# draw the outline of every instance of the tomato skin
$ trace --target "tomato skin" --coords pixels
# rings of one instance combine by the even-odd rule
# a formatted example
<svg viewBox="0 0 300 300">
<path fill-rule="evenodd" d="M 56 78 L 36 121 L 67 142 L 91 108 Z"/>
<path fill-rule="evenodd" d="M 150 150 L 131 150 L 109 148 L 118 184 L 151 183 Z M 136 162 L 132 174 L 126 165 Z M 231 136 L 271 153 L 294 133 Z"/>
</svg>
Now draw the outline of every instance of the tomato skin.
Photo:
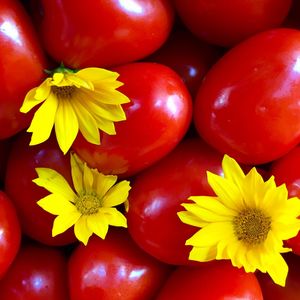
<svg viewBox="0 0 300 300">
<path fill-rule="evenodd" d="M 50 193 L 47 190 L 37 185 L 31 181 L 38 177 L 35 168 L 40 167 L 52 168 L 64 176 L 71 185 L 70 162 L 69 154 L 64 156 L 58 147 L 55 139 L 53 136 L 48 140 L 42 144 L 35 146 L 29 146 L 30 135 L 22 131 L 15 139 L 12 144 L 10 154 L 8 158 L 6 175 L 5 176 L 5 190 L 13 202 L 17 210 L 23 232 L 35 240 L 48 245 L 63 245 L 71 243 L 76 240 L 72 228 L 62 234 L 55 237 L 51 237 L 52 226 L 55 216 L 45 211 L 35 203 Z"/>
<path fill-rule="evenodd" d="M 128 177 L 146 168 L 171 151 L 180 141 L 186 132 L 191 122 L 192 108 L 192 104 L 190 96 L 185 86 L 179 76 L 174 71 L 167 67 L 156 63 L 133 63 L 114 68 L 120 75 L 119 80 L 125 84 L 119 90 L 130 98 L 131 102 L 123 106 L 127 119 L 123 121 L 115 123 L 116 135 L 108 135 L 101 132 L 101 145 L 94 145 L 89 143 L 79 135 L 75 141 L 72 148 L 77 154 L 91 166 L 106 174 L 122 175 L 122 177 Z"/>
<path fill-rule="evenodd" d="M 67 279 L 66 269 L 67 271 L 67 260 L 61 250 L 34 244 L 30 244 L 26 245 L 23 245 L 14 262 L 4 278 L 0 282 L 0 296 L 1 300 L 54 300 L 64 300 L 68 299 Z"/>
<path fill-rule="evenodd" d="M 31 114 L 25 115 L 19 111 L 25 96 L 28 91 L 40 83 L 44 76 L 43 68 L 46 68 L 46 62 L 33 27 L 29 19 L 19 1 L 13 0 L 3 0 L 0 4 L 0 77 L 1 82 L 0 91 L 0 139 L 4 139 L 12 136 L 26 127 L 30 122 Z"/>
<path fill-rule="evenodd" d="M 175 0 L 175 4 L 177 11 L 183 22 L 191 32 L 202 39 L 210 43 L 222 46 L 231 46 L 256 33 L 279 26 L 284 20 L 288 13 L 292 0 L 248 0 L 244 1 L 234 0 L 227 1 L 219 0 Z"/>
<path fill-rule="evenodd" d="M 19 249 L 21 237 L 20 225 L 18 220 L 16 211 L 12 203 L 6 194 L 2 191 L 0 191 L 0 233 L 1 231 L 0 240 L 0 279 L 6 273 L 14 259 Z"/>
<path fill-rule="evenodd" d="M 223 153 L 227 153 L 242 163 L 255 165 L 269 162 L 282 156 L 298 144 L 300 140 L 300 126 L 298 98 L 300 91 L 300 74 L 298 69 L 299 61 L 300 32 L 292 29 L 278 29 L 264 32 L 250 38 L 229 51 L 211 68 L 201 86 L 195 102 L 194 113 L 194 121 L 199 134 L 210 144 Z"/>
<path fill-rule="evenodd" d="M 81 1 L 66 0 L 62 1 L 58 0 L 42 0 L 38 1 L 34 1 L 33 7 L 35 11 L 42 5 L 43 15 L 40 19 L 40 36 L 46 50 L 55 61 L 62 62 L 72 68 L 81 68 L 91 66 L 107 67 L 126 63 L 140 59 L 150 54 L 160 47 L 168 37 L 173 24 L 174 12 L 169 0 L 140 0 L 126 1 L 114 0 L 110 1 L 102 0 L 86 0 L 83 6 Z M 34 12 L 35 16 L 39 13 Z"/>
<path fill-rule="evenodd" d="M 129 210 L 127 214 L 128 226 L 129 233 L 138 245 L 145 251 L 151 255 L 164 262 L 177 265 L 186 264 L 198 264 L 197 262 L 189 261 L 188 256 L 192 248 L 185 245 L 185 241 L 195 233 L 199 228 L 193 227 L 182 223 L 176 213 L 185 209 L 180 204 L 186 202 L 189 196 L 198 195 L 215 195 L 207 183 L 206 173 L 207 169 L 216 174 L 222 174 L 221 162 L 222 158 L 220 154 L 216 152 L 197 138 L 195 139 L 188 139 L 184 141 L 171 153 L 152 167 L 137 175 L 132 183 L 132 188 L 129 195 Z"/>
<path fill-rule="evenodd" d="M 111 300 L 141 300 L 153 299 L 153 297 L 166 279 L 170 272 L 170 267 L 159 262 L 139 249 L 135 243 L 131 240 L 126 230 L 110 228 L 107 237 L 103 240 L 96 236 L 92 236 L 87 246 L 80 244 L 71 255 L 69 262 L 69 278 L 70 300 L 88 300 L 92 299 Z"/>
<path fill-rule="evenodd" d="M 157 51 L 152 55 L 146 59 L 166 65 L 172 68 L 180 75 L 190 92 L 193 98 L 195 97 L 203 78 L 211 66 L 220 56 L 221 52 L 218 48 L 201 41 L 191 34 L 189 31 L 180 28 L 174 30 L 165 44 Z"/>
<path fill-rule="evenodd" d="M 179 267 L 173 272 L 161 290 L 156 300 L 180 300 L 184 299 L 195 300 L 201 299 L 210 300 L 237 299 L 250 300 L 263 300 L 261 290 L 258 281 L 253 273 L 246 273 L 243 269 L 239 269 L 232 266 L 230 262 L 226 261 L 216 261 L 212 263 L 197 267 L 189 267 L 185 266 Z"/>
</svg>

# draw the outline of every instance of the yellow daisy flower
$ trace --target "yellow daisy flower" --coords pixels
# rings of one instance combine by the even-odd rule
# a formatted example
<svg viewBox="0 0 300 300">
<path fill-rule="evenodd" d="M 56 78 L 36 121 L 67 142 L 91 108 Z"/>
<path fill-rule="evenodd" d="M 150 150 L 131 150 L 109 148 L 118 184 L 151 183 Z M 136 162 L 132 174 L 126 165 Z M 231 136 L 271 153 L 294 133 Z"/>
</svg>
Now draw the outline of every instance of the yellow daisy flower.
<svg viewBox="0 0 300 300">
<path fill-rule="evenodd" d="M 57 216 L 54 221 L 52 231 L 52 237 L 62 233 L 74 225 L 74 232 L 77 239 L 86 245 L 90 237 L 94 233 L 104 240 L 107 233 L 109 225 L 116 226 L 127 227 L 127 221 L 124 215 L 114 207 L 121 204 L 128 206 L 128 193 L 131 188 L 129 181 L 124 180 L 116 184 L 117 176 L 111 175 L 105 175 L 101 173 L 96 169 L 91 169 L 74 154 L 71 154 L 71 173 L 75 192 L 69 185 L 65 178 L 60 174 L 54 170 L 47 168 L 35 168 L 39 177 L 32 181 L 52 193 L 37 202 L 38 205 L 48 212 Z"/>
<path fill-rule="evenodd" d="M 94 144 L 100 144 L 100 140 L 99 129 L 110 135 L 116 134 L 114 122 L 125 120 L 126 116 L 121 105 L 130 101 L 127 97 L 116 89 L 124 84 L 117 80 L 119 74 L 105 69 L 97 68 L 86 68 L 76 72 L 62 66 L 51 72 L 52 76 L 45 79 L 45 81 L 38 87 L 31 89 L 27 94 L 20 110 L 21 112 L 26 113 L 30 111 L 34 106 L 41 104 L 35 113 L 30 126 L 27 131 L 32 133 L 30 145 L 40 144 L 48 139 L 54 125 L 57 139 L 60 148 L 65 153 L 69 150 L 75 139 L 79 130 L 87 141 Z"/>
<path fill-rule="evenodd" d="M 273 175 L 266 183 L 254 167 L 246 176 L 235 160 L 225 155 L 222 163 L 224 178 L 207 171 L 208 182 L 217 196 L 193 196 L 188 199 L 195 203 L 186 203 L 181 205 L 187 210 L 177 213 L 183 223 L 202 228 L 186 241 L 186 245 L 193 245 L 188 259 L 202 262 L 229 258 L 234 266 L 244 268 L 246 272 L 253 272 L 257 269 L 268 273 L 275 283 L 284 287 L 288 271 L 288 266 L 280 254 L 291 250 L 283 246 L 283 241 L 295 236 L 300 229 L 300 222 L 297 218 L 300 214 L 300 201 L 296 197 L 288 199 L 288 193 L 285 185 L 276 186 Z"/>
</svg>

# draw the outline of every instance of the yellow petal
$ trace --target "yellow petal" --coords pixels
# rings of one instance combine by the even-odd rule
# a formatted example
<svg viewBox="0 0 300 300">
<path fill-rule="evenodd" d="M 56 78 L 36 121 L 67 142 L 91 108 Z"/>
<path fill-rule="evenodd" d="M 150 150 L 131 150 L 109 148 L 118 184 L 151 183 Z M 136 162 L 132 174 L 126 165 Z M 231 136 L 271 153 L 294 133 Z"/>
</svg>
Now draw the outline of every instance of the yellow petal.
<svg viewBox="0 0 300 300">
<path fill-rule="evenodd" d="M 87 165 L 88 164 L 84 163 L 83 170 L 83 180 L 84 190 L 87 192 L 92 192 L 93 190 L 93 180 L 94 180 L 92 171 L 91 170 Z"/>
<path fill-rule="evenodd" d="M 203 221 L 203 220 L 198 218 L 197 216 L 192 213 L 188 211 L 181 211 L 177 213 L 177 214 L 181 221 L 186 224 L 197 227 L 201 227 L 200 228 L 208 224 L 208 223 Z"/>
<path fill-rule="evenodd" d="M 217 252 L 216 247 L 193 247 L 189 255 L 189 260 L 197 261 L 201 262 L 205 262 L 213 260 L 216 258 L 216 254 Z"/>
<path fill-rule="evenodd" d="M 113 175 L 105 175 L 101 173 L 98 172 L 97 176 L 95 176 L 96 191 L 97 195 L 99 198 L 103 198 L 104 196 L 111 187 L 115 184 L 117 180 L 117 176 Z"/>
<path fill-rule="evenodd" d="M 77 210 L 75 206 L 70 202 L 66 200 L 64 199 L 66 198 L 61 198 L 54 194 L 51 194 L 41 199 L 37 202 L 38 205 L 46 211 L 52 214 L 57 215 L 63 215 L 67 213 L 72 213 L 76 210 Z"/>
<path fill-rule="evenodd" d="M 81 215 L 80 212 L 78 212 L 77 210 L 72 213 L 65 213 L 67 214 L 57 216 L 54 221 L 52 231 L 52 236 L 55 236 L 64 232 L 71 227 L 77 222 Z"/>
<path fill-rule="evenodd" d="M 67 82 L 72 86 L 73 85 L 78 88 L 84 88 L 89 90 L 93 90 L 94 88 L 94 87 L 91 81 L 85 80 L 81 78 L 75 73 L 76 74 L 68 74 L 66 77 Z"/>
<path fill-rule="evenodd" d="M 245 175 L 244 173 L 237 162 L 232 158 L 225 154 L 223 159 L 222 162 L 222 166 L 224 174 L 224 177 L 233 182 L 237 187 L 241 188 L 241 183 L 245 177 Z"/>
<path fill-rule="evenodd" d="M 271 257 L 270 253 L 268 256 L 268 260 L 267 271 L 270 276 L 275 283 L 279 285 L 284 287 L 285 285 L 286 279 L 288 272 L 288 266 L 287 264 L 280 254 L 274 253 Z"/>
<path fill-rule="evenodd" d="M 105 207 L 109 207 L 116 206 L 123 203 L 127 200 L 129 192 L 130 188 L 131 189 L 129 181 L 124 180 L 120 182 L 111 188 L 105 195 L 102 200 L 102 205 Z"/>
<path fill-rule="evenodd" d="M 60 148 L 64 154 L 69 150 L 73 143 L 77 135 L 79 127 L 77 117 L 69 101 L 60 100 L 58 105 L 57 110 L 55 121 L 55 130 L 58 143 Z"/>
<path fill-rule="evenodd" d="M 71 171 L 73 184 L 77 194 L 81 194 L 83 191 L 83 168 L 82 170 L 83 164 L 76 154 L 71 153 L 70 157 L 71 159 Z"/>
<path fill-rule="evenodd" d="M 89 67 L 91 68 L 86 68 L 79 70 L 76 74 L 76 75 L 84 80 L 87 80 L 92 82 L 103 81 L 104 79 L 108 79 L 112 81 L 115 81 L 119 76 L 120 75 L 116 72 L 111 71 L 106 69 L 101 68 Z"/>
<path fill-rule="evenodd" d="M 294 223 L 290 222 L 291 223 L 285 224 L 277 221 L 277 220 L 273 222 L 272 223 L 272 230 L 277 233 L 278 236 L 280 236 L 281 240 L 286 240 L 291 238 L 297 235 L 300 229 L 300 222 L 296 220 L 295 221 Z"/>
<path fill-rule="evenodd" d="M 43 142 L 48 139 L 51 133 L 54 123 L 58 105 L 57 98 L 51 94 L 38 109 L 35 113 L 29 128 L 26 130 L 33 133 L 31 138 L 30 145 L 35 145 Z"/>
<path fill-rule="evenodd" d="M 110 105 L 115 104 L 122 104 L 129 103 L 130 99 L 125 95 L 118 91 L 117 90 L 105 89 L 103 82 L 102 85 L 96 85 L 97 90 L 96 88 L 94 91 L 84 90 L 81 91 L 86 95 L 87 98 L 92 99 L 93 99 L 95 103 L 99 103 L 110 104 Z M 118 86 L 120 86 L 119 83 Z"/>
<path fill-rule="evenodd" d="M 109 135 L 115 135 L 116 133 L 115 127 L 113 121 L 107 120 L 100 117 L 96 115 L 95 114 L 94 118 L 97 124 L 97 127 L 104 132 Z"/>
<path fill-rule="evenodd" d="M 51 78 L 46 78 L 42 84 L 38 87 L 37 87 L 36 91 L 35 96 L 34 98 L 37 100 L 41 100 L 42 101 L 49 97 L 51 91 L 51 87 L 50 84 Z"/>
<path fill-rule="evenodd" d="M 33 180 L 34 183 L 44 188 L 50 192 L 64 198 L 66 201 L 70 201 L 73 202 L 76 197 L 75 193 L 74 192 L 64 177 L 53 169 L 45 168 L 36 168 L 36 171 L 39 177 Z"/>
<path fill-rule="evenodd" d="M 74 228 L 74 231 L 75 235 L 79 241 L 80 241 L 85 245 L 87 245 L 89 239 L 93 232 L 92 231 L 88 226 L 87 224 L 87 220 L 89 216 L 83 215 L 76 221 Z"/>
<path fill-rule="evenodd" d="M 99 214 L 104 215 L 105 215 L 106 218 L 109 225 L 121 227 L 127 227 L 127 220 L 124 215 L 115 208 L 105 208 L 103 207 L 99 209 Z"/>
<path fill-rule="evenodd" d="M 108 231 L 108 222 L 106 216 L 100 213 L 96 213 L 98 214 L 93 214 L 88 216 L 87 221 L 88 226 L 92 232 L 96 234 L 98 236 L 104 240 Z"/>
<path fill-rule="evenodd" d="M 65 74 L 60 72 L 56 72 L 58 73 L 54 73 L 52 77 L 51 85 L 61 86 L 63 85 L 61 84 L 66 85 L 66 83 L 64 83 Z"/>
</svg>

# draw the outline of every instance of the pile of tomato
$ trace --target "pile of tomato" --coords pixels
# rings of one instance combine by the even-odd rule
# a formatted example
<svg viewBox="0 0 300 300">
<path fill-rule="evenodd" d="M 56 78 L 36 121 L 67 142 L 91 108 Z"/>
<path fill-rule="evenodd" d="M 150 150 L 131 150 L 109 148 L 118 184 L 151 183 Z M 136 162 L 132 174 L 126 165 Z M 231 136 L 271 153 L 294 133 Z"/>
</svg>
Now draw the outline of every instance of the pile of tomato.
<svg viewBox="0 0 300 300">
<path fill-rule="evenodd" d="M 138 0 L 0 0 L 0 296 L 0 300 L 98 300 L 185 300 L 201 299 L 210 300 L 232 299 L 275 300 L 295 300 L 300 298 L 300 235 L 285 242 L 294 251 L 284 256 L 290 268 L 285 288 L 279 287 L 264 273 L 245 273 L 243 269 L 234 268 L 228 260 L 205 263 L 194 262 L 187 259 L 191 248 L 184 243 L 197 229 L 182 223 L 176 214 L 190 195 L 214 195 L 206 180 L 206 171 L 222 175 L 221 161 L 225 153 L 235 158 L 246 171 L 256 165 L 265 178 L 274 175 L 277 184 L 286 183 L 290 196 L 300 196 L 300 56 L 300 6 L 298 0 Z M 76 240 L 72 228 L 56 237 L 50 236 L 54 217 L 40 208 L 36 202 L 49 193 L 31 181 L 37 177 L 35 167 L 52 168 L 64 176 L 71 185 L 70 164 L 70 153 L 64 155 L 58 146 L 54 135 L 41 145 L 29 146 L 30 134 L 26 132 L 34 113 L 22 114 L 19 110 L 27 92 L 41 83 L 46 76 L 45 69 L 57 68 L 61 63 L 72 69 L 99 67 L 117 71 L 124 85 L 118 89 L 128 96 L 131 102 L 123 106 L 128 120 L 115 123 L 117 135 L 111 136 L 101 132 L 101 145 L 91 145 L 79 134 L 71 149 L 92 167 L 104 173 L 130 180 L 132 188 L 129 194 L 128 229 L 110 228 L 105 241 L 94 235 L 85 247 Z"/>
</svg>

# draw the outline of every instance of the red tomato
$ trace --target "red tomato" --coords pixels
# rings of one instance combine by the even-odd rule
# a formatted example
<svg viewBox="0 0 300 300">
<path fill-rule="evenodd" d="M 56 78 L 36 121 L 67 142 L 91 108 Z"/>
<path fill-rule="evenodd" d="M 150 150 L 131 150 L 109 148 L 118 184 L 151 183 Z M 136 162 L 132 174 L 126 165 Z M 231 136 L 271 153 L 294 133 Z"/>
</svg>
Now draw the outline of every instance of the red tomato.
<svg viewBox="0 0 300 300">
<path fill-rule="evenodd" d="M 193 227 L 182 223 L 176 213 L 185 209 L 180 204 L 186 202 L 189 196 L 198 195 L 214 195 L 207 182 L 206 170 L 222 175 L 221 161 L 223 157 L 198 139 L 189 139 L 182 142 L 173 152 L 153 166 L 137 176 L 132 184 L 132 189 L 129 195 L 129 210 L 127 216 L 129 232 L 137 244 L 144 250 L 161 261 L 168 263 L 177 265 L 182 264 L 198 264 L 188 260 L 188 255 L 192 248 L 185 245 L 185 241 L 195 233 L 199 228 Z"/>
<path fill-rule="evenodd" d="M 0 282 L 0 300 L 7 300 L 64 300 L 68 299 L 67 278 L 66 269 L 67 271 L 67 262 L 65 256 L 60 250 L 46 247 L 39 245 L 24 245 L 21 249 L 11 267 L 4 278 Z"/>
<path fill-rule="evenodd" d="M 4 140 L 0 140 L 0 182 L 3 182 L 5 175 L 7 159 L 9 154 L 10 149 L 11 139 L 6 139 Z"/>
<path fill-rule="evenodd" d="M 291 5 L 291 0 L 245 0 L 247 1 L 233 0 L 228 1 L 220 0 L 175 0 L 177 11 L 183 22 L 194 34 L 210 43 L 225 46 L 231 46 L 254 34 L 267 29 L 279 26 L 283 21 L 287 14 Z"/>
<path fill-rule="evenodd" d="M 300 271 L 299 273 L 300 265 L 300 258 L 293 254 L 287 254 L 285 258 L 289 266 L 289 270 L 287 278 L 285 287 L 281 287 L 273 282 L 269 275 L 261 273 L 256 274 L 262 290 L 264 300 L 300 300 Z"/>
<path fill-rule="evenodd" d="M 290 197 L 300 197 L 300 171 L 298 167 L 295 167 L 300 165 L 300 146 L 297 146 L 287 154 L 281 158 L 273 162 L 270 167 L 270 173 L 275 176 L 276 183 L 279 185 L 284 183 L 287 187 L 288 191 Z M 286 241 L 285 243 L 287 247 L 291 247 L 294 253 L 300 255 L 300 231 L 298 235 Z"/>
<path fill-rule="evenodd" d="M 32 6 L 34 10 L 41 9 L 43 12 L 38 25 L 40 29 L 40 35 L 45 48 L 52 58 L 58 62 L 63 62 L 68 66 L 74 68 L 80 68 L 90 66 L 97 66 L 104 67 L 126 63 L 140 59 L 152 53 L 162 45 L 168 36 L 173 24 L 173 9 L 168 0 L 115 0 L 111 1 L 103 0 L 85 0 L 84 4 L 80 1 L 66 0 L 62 1 L 58 0 L 34 0 Z M 39 14 L 35 10 L 34 15 Z"/>
<path fill-rule="evenodd" d="M 0 278 L 3 276 L 10 266 L 14 259 L 19 249 L 20 244 L 21 234 L 20 227 L 15 208 L 14 207 L 10 200 L 4 192 L 0 190 Z"/>
<path fill-rule="evenodd" d="M 120 75 L 119 80 L 125 84 L 119 90 L 128 96 L 132 102 L 123 106 L 128 120 L 115 123 L 116 131 L 117 134 L 113 136 L 102 133 L 101 140 L 101 145 L 94 145 L 89 143 L 79 135 L 73 146 L 73 150 L 92 167 L 96 168 L 100 171 L 107 174 L 122 174 L 123 177 L 132 175 L 154 163 L 173 149 L 180 141 L 188 129 L 191 119 L 192 103 L 187 89 L 178 75 L 174 71 L 167 67 L 156 63 L 134 63 L 121 66 L 115 69 Z"/>
<path fill-rule="evenodd" d="M 110 300 L 142 300 L 153 299 L 159 289 L 166 279 L 170 271 L 170 267 L 159 262 L 139 249 L 133 242 L 125 230 L 121 229 L 115 230 L 111 228 L 106 238 L 107 239 L 103 240 L 93 235 L 86 247 L 80 244 L 71 255 L 69 263 L 69 285 L 71 300 L 89 300 L 93 299 Z"/>
<path fill-rule="evenodd" d="M 300 108 L 298 104 L 300 91 L 300 58 L 299 54 L 300 40 L 300 31 L 289 29 L 278 29 L 264 32 L 250 38 L 229 51 L 211 68 L 201 86 L 195 102 L 194 117 L 196 127 L 200 135 L 210 144 L 221 152 L 226 153 L 243 163 L 250 164 L 259 164 L 269 162 L 282 156 L 290 150 L 300 142 Z"/>
<path fill-rule="evenodd" d="M 49 194 L 47 190 L 37 185 L 31 181 L 38 176 L 34 168 L 41 167 L 51 168 L 62 174 L 71 184 L 70 166 L 69 155 L 64 156 L 58 147 L 55 139 L 52 138 L 42 144 L 35 146 L 29 146 L 30 135 L 22 132 L 15 140 L 12 144 L 11 151 L 8 159 L 5 180 L 5 190 L 14 203 L 18 213 L 23 232 L 32 238 L 40 242 L 50 245 L 61 245 L 68 244 L 76 240 L 72 228 L 66 232 L 55 237 L 51 237 L 52 226 L 55 216 L 48 213 L 36 204 L 37 201 Z"/>
<path fill-rule="evenodd" d="M 156 299 L 157 300 L 181 300 L 185 299 L 192 300 L 223 300 L 228 299 L 259 300 L 263 300 L 261 290 L 258 281 L 253 273 L 247 273 L 241 269 L 233 267 L 229 261 L 216 261 L 208 264 L 204 264 L 200 267 L 178 267 L 169 278 Z"/>
<path fill-rule="evenodd" d="M 220 55 L 221 51 L 215 47 L 203 42 L 196 38 L 188 31 L 180 29 L 176 29 L 171 35 L 166 43 L 156 52 L 150 57 L 146 58 L 146 59 L 166 65 L 175 70 L 181 77 L 187 86 L 192 96 L 194 97 L 204 76 L 211 66 L 217 59 Z"/>
<path fill-rule="evenodd" d="M 1 83 L 0 88 L 0 139 L 4 139 L 13 135 L 28 125 L 32 116 L 21 113 L 19 111 L 27 91 L 39 84 L 44 76 L 43 70 L 45 67 L 45 60 L 40 48 L 32 25 L 21 4 L 16 0 L 0 0 L 0 79 Z"/>
</svg>

